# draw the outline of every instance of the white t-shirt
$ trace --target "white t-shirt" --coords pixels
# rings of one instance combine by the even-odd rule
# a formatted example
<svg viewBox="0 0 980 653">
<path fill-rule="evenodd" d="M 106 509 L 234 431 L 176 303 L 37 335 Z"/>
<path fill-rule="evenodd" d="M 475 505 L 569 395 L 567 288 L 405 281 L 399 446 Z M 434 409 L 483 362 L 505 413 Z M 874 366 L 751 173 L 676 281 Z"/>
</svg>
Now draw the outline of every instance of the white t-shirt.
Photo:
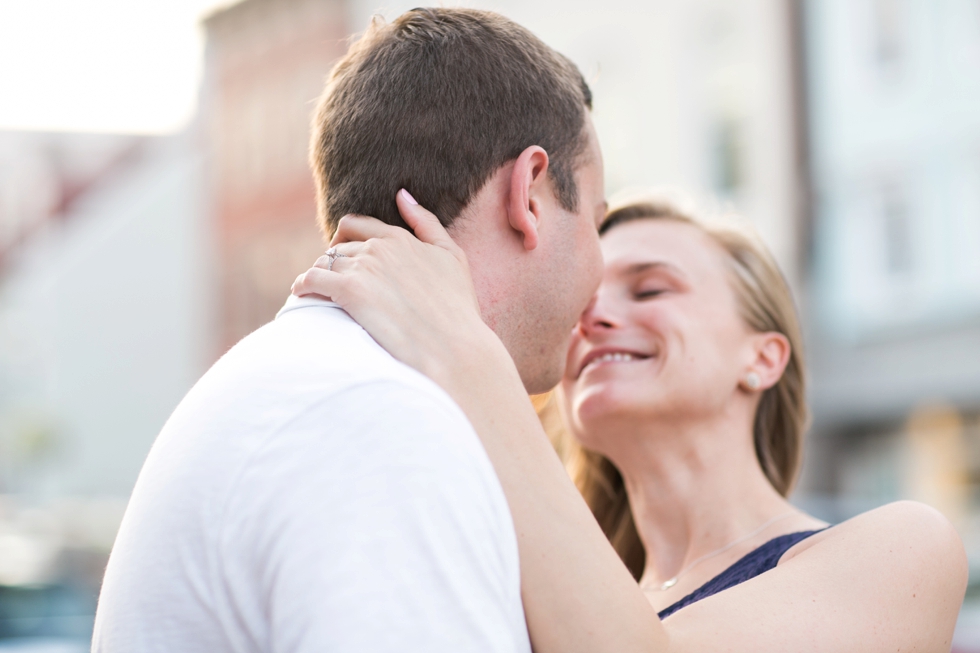
<svg viewBox="0 0 980 653">
<path fill-rule="evenodd" d="M 183 400 L 163 429 L 144 464 L 110 558 L 96 615 L 93 651 L 107 653 L 333 652 L 530 652 L 522 607 L 516 537 L 503 491 L 476 433 L 455 403 L 435 383 L 391 357 L 341 309 L 323 300 L 290 298 L 276 320 L 246 337 L 209 370 Z"/>
</svg>

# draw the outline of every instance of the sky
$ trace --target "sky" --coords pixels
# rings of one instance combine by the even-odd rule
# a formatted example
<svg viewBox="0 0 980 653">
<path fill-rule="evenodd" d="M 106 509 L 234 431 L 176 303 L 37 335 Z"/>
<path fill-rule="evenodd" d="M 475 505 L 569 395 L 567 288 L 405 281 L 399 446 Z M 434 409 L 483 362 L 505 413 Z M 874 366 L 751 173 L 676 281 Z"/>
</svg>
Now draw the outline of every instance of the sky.
<svg viewBox="0 0 980 653">
<path fill-rule="evenodd" d="M 231 0 L 0 0 L 0 129 L 139 133 L 156 134 L 177 131 L 187 124 L 194 112 L 202 67 L 203 35 L 198 23 L 201 17 L 220 7 L 235 3 Z"/>
</svg>

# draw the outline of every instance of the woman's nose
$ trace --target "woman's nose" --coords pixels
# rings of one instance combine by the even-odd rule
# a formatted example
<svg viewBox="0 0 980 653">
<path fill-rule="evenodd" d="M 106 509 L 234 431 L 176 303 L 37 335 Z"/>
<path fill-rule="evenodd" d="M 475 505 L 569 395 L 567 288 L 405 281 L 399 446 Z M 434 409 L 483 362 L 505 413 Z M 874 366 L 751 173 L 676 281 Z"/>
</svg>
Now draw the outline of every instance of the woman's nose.
<svg viewBox="0 0 980 653">
<path fill-rule="evenodd" d="M 580 318 L 578 327 L 580 332 L 587 337 L 598 332 L 616 328 L 619 325 L 617 320 L 609 309 L 608 303 L 608 299 L 601 294 L 597 294 L 593 298 L 584 311 Z"/>
</svg>

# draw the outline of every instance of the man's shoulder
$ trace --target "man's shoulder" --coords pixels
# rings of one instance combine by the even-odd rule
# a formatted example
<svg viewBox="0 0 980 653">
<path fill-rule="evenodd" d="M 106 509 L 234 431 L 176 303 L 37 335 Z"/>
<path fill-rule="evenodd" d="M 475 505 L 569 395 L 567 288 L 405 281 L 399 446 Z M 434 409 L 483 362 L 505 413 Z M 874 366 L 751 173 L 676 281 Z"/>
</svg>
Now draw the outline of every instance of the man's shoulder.
<svg viewBox="0 0 980 653">
<path fill-rule="evenodd" d="M 399 382 L 407 387 L 429 392 L 441 393 L 437 386 L 421 374 L 392 357 L 368 333 L 337 305 L 323 300 L 291 297 L 276 319 L 250 334 L 229 350 L 207 375 L 223 386 L 241 386 L 247 392 L 252 388 L 291 400 L 299 399 L 301 390 L 312 391 L 316 399 L 359 385 L 374 382 Z"/>
<path fill-rule="evenodd" d="M 281 478 L 293 487 L 311 484 L 324 490 L 337 484 L 344 485 L 339 479 L 354 477 L 362 479 L 378 475 L 390 479 L 423 470 L 426 475 L 445 475 L 448 468 L 453 476 L 461 469 L 472 477 L 493 477 L 492 467 L 474 430 L 459 408 L 435 394 L 403 382 L 375 380 L 349 387 L 299 411 L 271 429 L 254 446 L 243 462 L 246 476 L 264 479 L 251 485 L 270 488 Z"/>
<path fill-rule="evenodd" d="M 365 522 L 392 524 L 397 514 L 421 514 L 444 509 L 467 522 L 479 522 L 485 538 L 507 535 L 510 517 L 502 488 L 479 438 L 460 409 L 430 393 L 399 381 L 373 381 L 345 389 L 310 407 L 268 433 L 241 461 L 240 471 L 232 476 L 224 494 L 228 501 L 221 520 L 230 527 L 223 541 L 234 549 L 236 541 L 249 541 L 251 537 L 239 536 L 236 524 L 248 530 L 256 514 L 268 515 L 258 527 L 260 539 L 271 533 L 294 533 L 303 541 L 312 523 L 328 523 L 342 531 Z"/>
<path fill-rule="evenodd" d="M 233 358 L 238 364 L 292 367 L 299 371 L 304 368 L 333 369 L 344 372 L 338 379 L 354 379 L 355 384 L 368 377 L 382 377 L 400 367 L 399 363 L 374 341 L 368 333 L 337 305 L 325 301 L 291 297 L 296 303 L 288 302 L 275 319 L 244 338 L 229 351 L 224 358 Z"/>
<path fill-rule="evenodd" d="M 393 358 L 341 309 L 322 301 L 289 311 L 242 340 L 213 367 L 183 401 L 165 430 L 165 439 L 183 439 L 192 450 L 221 449 L 226 460 L 235 451 L 244 464 L 262 466 L 270 447 L 278 451 L 278 459 L 333 456 L 340 460 L 358 459 L 371 450 L 370 458 L 380 461 L 391 457 L 393 451 L 445 449 L 445 455 L 485 458 L 480 442 L 464 413 L 443 389 L 423 375 Z"/>
<path fill-rule="evenodd" d="M 359 437 L 398 440 L 400 426 L 409 421 L 435 426 L 453 423 L 452 430 L 473 432 L 461 410 L 437 384 L 391 357 L 344 312 L 328 306 L 313 306 L 284 315 L 246 337 L 217 362 L 182 400 L 158 438 L 145 472 L 157 468 L 161 461 L 193 460 L 195 464 L 181 464 L 181 475 L 212 474 L 216 466 L 224 470 L 220 475 L 230 481 L 235 469 L 260 466 L 270 447 L 277 450 L 280 463 L 289 458 L 336 456 L 338 460 L 358 457 L 358 447 L 348 448 Z M 429 446 L 427 441 L 418 441 L 415 447 Z M 378 456 L 389 450 L 379 446 Z"/>
</svg>

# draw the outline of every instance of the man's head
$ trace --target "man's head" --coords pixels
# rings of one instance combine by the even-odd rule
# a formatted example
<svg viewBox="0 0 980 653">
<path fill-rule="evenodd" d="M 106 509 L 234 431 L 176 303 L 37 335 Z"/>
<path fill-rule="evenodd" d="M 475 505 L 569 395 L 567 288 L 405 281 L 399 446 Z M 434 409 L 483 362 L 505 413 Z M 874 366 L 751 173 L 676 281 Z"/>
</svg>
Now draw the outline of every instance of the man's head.
<svg viewBox="0 0 980 653">
<path fill-rule="evenodd" d="M 543 390 L 559 380 L 566 341 L 599 280 L 600 268 L 595 222 L 602 207 L 601 157 L 588 114 L 592 94 L 576 67 L 525 29 L 494 13 L 465 9 L 415 9 L 387 25 L 376 21 L 332 71 L 315 118 L 311 148 L 321 227 L 330 235 L 343 214 L 363 213 L 403 227 L 393 198 L 403 187 L 444 222 L 469 257 L 484 317 L 510 350 L 529 390 Z"/>
</svg>

